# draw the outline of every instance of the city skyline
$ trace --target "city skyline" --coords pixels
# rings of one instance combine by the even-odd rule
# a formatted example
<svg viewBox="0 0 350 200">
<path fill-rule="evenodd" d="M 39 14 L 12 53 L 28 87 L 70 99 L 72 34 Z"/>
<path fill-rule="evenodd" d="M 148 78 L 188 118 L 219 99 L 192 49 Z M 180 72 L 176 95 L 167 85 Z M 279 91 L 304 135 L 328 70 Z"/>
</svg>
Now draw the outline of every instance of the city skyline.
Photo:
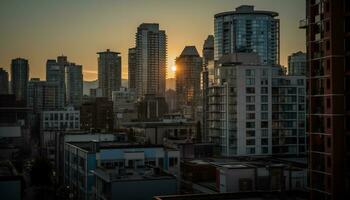
<svg viewBox="0 0 350 200">
<path fill-rule="evenodd" d="M 2 26 L 1 38 L 5 38 L 0 49 L 0 66 L 9 72 L 11 59 L 21 57 L 29 60 L 30 77 L 36 77 L 45 80 L 45 63 L 47 59 L 63 54 L 83 65 L 84 80 L 97 80 L 97 57 L 96 52 L 109 48 L 113 51 L 121 52 L 122 60 L 122 79 L 128 79 L 128 49 L 134 46 L 135 32 L 138 25 L 144 22 L 159 23 L 161 29 L 167 31 L 168 41 L 167 78 L 174 78 L 174 73 L 172 69 L 176 56 L 180 54 L 184 46 L 192 45 L 201 50 L 207 35 L 214 33 L 214 15 L 220 12 L 233 10 L 240 5 L 254 5 L 256 9 L 278 12 L 281 25 L 281 64 L 286 67 L 288 62 L 288 55 L 298 51 L 305 51 L 305 31 L 298 29 L 299 20 L 305 18 L 305 6 L 303 0 L 293 1 L 285 1 L 283 5 L 275 0 L 260 1 L 255 0 L 241 1 L 224 0 L 220 1 L 207 0 L 201 1 L 200 6 L 194 6 L 198 4 L 198 0 L 184 1 L 169 1 L 149 0 L 148 4 L 142 4 L 138 1 L 109 1 L 103 4 L 92 1 L 75 1 L 74 3 L 66 1 L 55 2 L 51 1 L 43 2 L 26 2 L 12 1 L 8 3 L 0 3 L 0 19 Z M 185 20 L 190 16 L 192 20 Z M 273 4 L 274 9 L 270 9 Z"/>
</svg>

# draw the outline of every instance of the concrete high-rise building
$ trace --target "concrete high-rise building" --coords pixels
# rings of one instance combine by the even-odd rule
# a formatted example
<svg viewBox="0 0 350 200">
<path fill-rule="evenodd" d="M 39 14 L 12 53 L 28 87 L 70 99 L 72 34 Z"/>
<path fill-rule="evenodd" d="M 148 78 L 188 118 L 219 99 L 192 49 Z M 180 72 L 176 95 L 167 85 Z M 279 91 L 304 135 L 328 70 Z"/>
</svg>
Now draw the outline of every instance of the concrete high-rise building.
<svg viewBox="0 0 350 200">
<path fill-rule="evenodd" d="M 77 108 L 81 107 L 83 95 L 83 80 L 82 65 L 77 65 L 73 63 L 69 63 L 71 64 L 66 65 L 66 98 L 67 104 L 71 105 Z"/>
<path fill-rule="evenodd" d="M 346 0 L 339 0 L 335 1 L 327 0 L 306 0 L 306 13 L 307 19 L 300 23 L 301 28 L 307 28 L 307 37 L 306 42 L 307 46 L 308 84 L 308 124 L 309 146 L 309 183 L 310 199 L 314 200 L 325 199 L 333 200 L 338 199 L 350 199 L 350 55 L 350 20 L 349 16 L 350 10 L 350 1 Z"/>
<path fill-rule="evenodd" d="M 26 102 L 27 88 L 27 86 L 29 78 L 29 67 L 28 60 L 21 58 L 16 58 L 11 61 L 11 78 L 12 92 L 16 97 L 16 101 Z"/>
<path fill-rule="evenodd" d="M 242 5 L 234 11 L 219 13 L 215 15 L 214 32 L 215 55 L 214 53 L 215 60 L 219 60 L 221 56 L 235 52 L 256 52 L 260 56 L 262 64 L 279 64 L 279 50 L 280 46 L 279 31 L 279 19 L 275 19 L 279 14 L 275 12 L 254 10 L 254 6 Z"/>
<path fill-rule="evenodd" d="M 203 142 L 209 141 L 208 140 L 208 118 L 209 104 L 208 91 L 209 85 L 213 82 L 214 78 L 213 79 L 214 73 L 214 36 L 211 35 L 210 34 L 204 42 L 202 51 L 203 57 L 202 81 L 202 118 L 203 116 L 202 123 L 202 134 L 201 138 Z"/>
<path fill-rule="evenodd" d="M 306 156 L 306 76 L 287 76 L 283 74 L 280 75 L 272 74 L 272 146 L 272 154 L 277 156 L 280 155 L 285 155 Z M 266 101 L 267 96 L 261 96 L 261 102 Z M 261 113 L 262 117 L 270 114 L 267 113 Z M 260 109 L 264 109 L 263 105 Z"/>
<path fill-rule="evenodd" d="M 277 66 L 261 64 L 259 57 L 256 53 L 237 53 L 223 56 L 218 62 L 218 66 L 215 76 L 215 83 L 209 86 L 208 95 L 209 96 L 208 135 L 209 140 L 217 144 L 217 151 L 223 156 L 270 155 L 305 155 L 305 76 L 288 76 L 284 75 L 282 68 Z"/>
<path fill-rule="evenodd" d="M 191 108 L 192 112 L 192 117 L 194 117 L 194 113 L 196 106 L 200 105 L 201 89 L 201 79 L 202 63 L 202 59 L 199 55 L 195 46 L 186 46 L 183 50 L 180 56 L 176 58 L 176 89 L 177 109 L 181 111 L 185 107 Z"/>
<path fill-rule="evenodd" d="M 202 53 L 203 59 L 203 63 L 207 65 L 209 61 L 215 60 L 214 59 L 214 36 L 212 35 L 208 35 L 207 39 L 204 42 Z"/>
<path fill-rule="evenodd" d="M 129 48 L 128 57 L 128 81 L 129 89 L 131 90 L 135 90 L 136 88 L 136 55 L 136 48 Z"/>
<path fill-rule="evenodd" d="M 42 110 L 43 111 L 48 110 L 56 110 L 60 109 L 60 103 L 61 103 L 58 95 L 57 95 L 60 90 L 60 86 L 58 82 L 39 81 L 41 80 L 37 78 L 32 78 L 28 83 L 27 104 L 27 106 L 33 109 L 33 113 L 36 114 L 40 114 Z"/>
<path fill-rule="evenodd" d="M 111 100 L 112 98 L 112 92 L 114 91 L 118 91 L 121 86 L 121 81 L 122 67 L 121 63 L 122 63 L 121 57 L 119 52 L 113 52 L 108 49 L 106 51 L 96 53 L 99 55 L 98 60 L 98 79 L 99 87 L 102 91 L 102 96 L 107 98 Z"/>
<path fill-rule="evenodd" d="M 46 81 L 49 83 L 57 84 L 59 88 L 55 91 L 57 92 L 56 96 L 58 100 L 57 105 L 59 109 L 64 108 L 66 100 L 66 92 L 65 73 L 65 68 L 66 62 L 64 62 L 64 58 L 67 58 L 64 56 L 60 56 L 59 58 L 59 62 L 54 59 L 51 59 L 47 60 L 46 65 Z"/>
<path fill-rule="evenodd" d="M 301 75 L 305 76 L 307 72 L 307 67 L 306 54 L 300 51 L 298 52 L 291 54 L 293 55 L 288 56 L 288 75 Z"/>
<path fill-rule="evenodd" d="M 62 109 L 68 104 L 76 107 L 80 106 L 82 102 L 83 90 L 83 81 L 82 66 L 74 63 L 70 63 L 67 58 L 68 57 L 63 55 L 57 57 L 57 60 L 53 59 L 47 60 L 46 67 L 46 81 L 50 83 L 57 83 L 58 87 L 56 97 L 58 101 L 57 103 L 58 109 Z"/>
<path fill-rule="evenodd" d="M 137 28 L 136 39 L 136 92 L 138 98 L 142 97 L 147 94 L 154 94 L 158 96 L 164 96 L 165 92 L 166 82 L 166 67 L 167 45 L 167 40 L 166 35 L 164 30 L 159 30 L 159 24 L 153 23 L 143 23 Z"/>
<path fill-rule="evenodd" d="M 9 76 L 7 71 L 2 68 L 0 68 L 0 94 L 9 94 Z"/>
<path fill-rule="evenodd" d="M 105 97 L 98 97 L 93 100 L 94 101 L 84 103 L 81 107 L 80 110 L 80 115 L 81 129 L 84 130 L 91 130 L 112 131 L 114 127 L 113 102 L 107 99 L 109 98 Z"/>
</svg>

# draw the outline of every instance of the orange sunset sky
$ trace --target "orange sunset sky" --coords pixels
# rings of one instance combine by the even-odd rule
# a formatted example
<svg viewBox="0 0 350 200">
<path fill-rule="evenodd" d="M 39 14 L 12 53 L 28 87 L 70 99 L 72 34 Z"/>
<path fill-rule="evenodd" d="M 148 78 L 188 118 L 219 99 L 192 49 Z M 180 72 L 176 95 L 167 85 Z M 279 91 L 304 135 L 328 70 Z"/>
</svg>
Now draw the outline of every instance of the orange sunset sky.
<svg viewBox="0 0 350 200">
<path fill-rule="evenodd" d="M 45 64 L 47 59 L 54 58 L 62 54 L 68 56 L 69 61 L 84 65 L 84 80 L 95 80 L 97 76 L 97 57 L 96 52 L 104 50 L 108 48 L 114 51 L 121 52 L 123 68 L 122 72 L 123 78 L 127 79 L 127 53 L 129 48 L 134 46 L 136 29 L 142 22 L 159 23 L 161 29 L 165 30 L 168 38 L 168 78 L 175 76 L 171 68 L 174 64 L 174 60 L 186 45 L 195 45 L 201 54 L 203 43 L 208 34 L 213 34 L 214 15 L 220 12 L 233 10 L 242 4 L 255 5 L 255 9 L 277 11 L 281 22 L 281 64 L 287 67 L 287 56 L 296 51 L 305 51 L 305 31 L 298 28 L 299 20 L 305 18 L 305 0 L 105 0 L 101 1 L 93 0 L 62 0 L 58 1 L 50 0 L 43 1 L 37 0 L 26 1 L 14 0 L 2 0 L 0 4 L 0 66 L 9 72 L 11 59 L 18 57 L 29 59 L 30 71 L 30 77 L 38 77 L 45 80 Z"/>
</svg>

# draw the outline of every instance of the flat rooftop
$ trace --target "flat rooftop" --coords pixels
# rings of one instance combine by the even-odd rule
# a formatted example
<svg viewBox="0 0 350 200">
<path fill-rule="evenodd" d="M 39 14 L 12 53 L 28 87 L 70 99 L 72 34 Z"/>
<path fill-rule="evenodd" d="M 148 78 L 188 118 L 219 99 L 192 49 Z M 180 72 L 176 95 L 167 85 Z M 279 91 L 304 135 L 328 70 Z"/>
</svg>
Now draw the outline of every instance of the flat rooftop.
<svg viewBox="0 0 350 200">
<path fill-rule="evenodd" d="M 91 151 L 93 151 L 95 143 L 96 143 L 98 149 L 123 149 L 128 148 L 132 149 L 143 148 L 164 148 L 170 150 L 175 150 L 175 149 L 168 147 L 163 146 L 165 145 L 160 145 L 148 144 L 150 145 L 128 143 L 124 142 L 98 142 L 90 141 L 88 142 L 67 142 L 70 144 L 78 147 L 90 152 Z"/>
<path fill-rule="evenodd" d="M 95 169 L 93 173 L 98 177 L 106 181 L 106 182 L 125 181 L 130 181 L 149 180 L 170 179 L 176 179 L 173 175 L 163 172 L 159 169 L 152 168 L 148 168 L 128 169 L 129 168 L 119 170 L 118 168 L 112 169 L 106 169 L 102 167 L 99 167 Z"/>
</svg>

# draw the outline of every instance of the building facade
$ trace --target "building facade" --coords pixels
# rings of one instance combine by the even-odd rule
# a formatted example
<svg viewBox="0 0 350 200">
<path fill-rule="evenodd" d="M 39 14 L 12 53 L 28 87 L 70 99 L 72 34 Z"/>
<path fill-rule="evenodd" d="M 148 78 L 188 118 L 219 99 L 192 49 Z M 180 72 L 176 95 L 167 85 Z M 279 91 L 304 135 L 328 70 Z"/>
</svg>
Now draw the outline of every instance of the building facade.
<svg viewBox="0 0 350 200">
<path fill-rule="evenodd" d="M 136 87 L 137 97 L 139 98 L 147 94 L 153 94 L 161 96 L 164 96 L 166 83 L 165 81 L 166 77 L 166 67 L 167 45 L 167 40 L 166 35 L 164 30 L 159 30 L 159 24 L 142 23 L 137 29 L 136 38 Z"/>
<path fill-rule="evenodd" d="M 0 94 L 9 94 L 9 76 L 7 71 L 2 68 L 0 68 Z"/>
<path fill-rule="evenodd" d="M 208 94 L 209 84 L 210 86 L 213 82 L 214 78 L 213 79 L 214 71 L 214 36 L 211 35 L 210 34 L 204 42 L 202 51 L 203 59 L 202 80 L 202 117 L 203 115 L 202 124 L 202 134 L 201 138 L 203 142 L 207 142 L 208 140 L 208 116 L 209 106 L 208 102 L 209 102 Z"/>
<path fill-rule="evenodd" d="M 86 130 L 92 130 L 109 131 L 113 130 L 114 126 L 113 104 L 113 102 L 107 99 L 109 98 L 105 97 L 98 97 L 93 100 L 94 101 L 87 102 L 82 105 L 80 109 L 81 118 L 81 129 Z"/>
<path fill-rule="evenodd" d="M 65 107 L 66 99 L 66 88 L 65 67 L 67 64 L 67 57 L 63 56 L 60 56 L 56 59 L 58 60 L 52 59 L 47 60 L 46 65 L 46 82 L 58 85 L 58 89 L 56 91 L 57 101 L 58 99 L 57 105 L 60 109 Z"/>
<path fill-rule="evenodd" d="M 96 181 L 95 175 L 99 168 L 110 169 L 114 169 L 114 172 L 122 172 L 128 170 L 145 168 L 148 165 L 165 169 L 166 170 L 173 174 L 179 174 L 180 165 L 179 158 L 180 155 L 178 150 L 168 149 L 162 146 L 151 145 L 147 146 L 137 145 L 122 145 L 99 142 L 72 142 L 68 143 L 65 143 L 64 152 L 64 181 L 65 185 L 68 185 L 73 188 L 75 197 L 79 199 L 87 199 L 92 194 Z"/>
<path fill-rule="evenodd" d="M 27 102 L 27 106 L 33 109 L 33 113 L 39 114 L 42 112 L 40 111 L 49 110 L 56 110 L 61 108 L 61 100 L 57 94 L 60 89 L 58 83 L 54 82 L 40 81 L 40 79 L 34 78 L 33 78 L 29 81 L 28 85 Z"/>
<path fill-rule="evenodd" d="M 199 55 L 195 47 L 196 46 L 186 46 L 179 57 L 177 57 L 175 62 L 176 64 L 176 96 L 177 110 L 182 111 L 184 107 L 189 107 L 192 111 L 192 119 L 194 116 L 195 107 L 200 105 L 201 95 L 201 79 L 202 63 L 202 59 Z"/>
<path fill-rule="evenodd" d="M 27 86 L 29 78 L 29 67 L 28 60 L 27 60 L 23 58 L 16 58 L 11 61 L 11 84 L 12 94 L 16 95 L 16 100 L 19 101 L 26 103 L 27 91 Z"/>
<path fill-rule="evenodd" d="M 217 144 L 217 152 L 223 156 L 246 155 L 270 155 L 274 154 L 293 155 L 299 155 L 305 153 L 305 107 L 305 87 L 305 77 L 288 77 L 284 75 L 281 67 L 266 65 L 262 65 L 257 54 L 249 53 L 239 53 L 228 55 L 222 57 L 215 72 L 216 79 L 216 83 L 209 87 L 209 109 L 208 124 L 209 128 L 208 133 L 209 140 Z M 303 81 L 303 84 L 298 85 L 299 80 Z"/>
<path fill-rule="evenodd" d="M 235 11 L 219 13 L 215 15 L 214 29 L 215 37 L 214 41 L 215 47 L 215 52 L 214 56 L 215 60 L 219 60 L 221 56 L 235 52 L 256 52 L 260 56 L 262 64 L 279 64 L 279 19 L 275 19 L 279 14 L 275 12 L 254 10 L 254 6 L 242 5 L 244 6 L 237 7 Z"/>
<path fill-rule="evenodd" d="M 66 99 L 67 105 L 70 105 L 76 107 L 74 108 L 78 108 L 82 105 L 83 91 L 83 78 L 82 65 L 77 65 L 73 63 L 70 63 L 70 64 L 66 66 L 66 94 L 67 92 Z"/>
<path fill-rule="evenodd" d="M 168 106 L 165 100 L 165 97 L 153 95 L 154 94 L 147 94 L 143 97 L 137 102 L 138 120 L 143 121 L 158 121 L 163 115 L 168 113 Z"/>
<path fill-rule="evenodd" d="M 136 62 L 136 48 L 129 48 L 128 55 L 128 79 L 129 89 L 134 90 L 136 89 L 136 69 L 137 71 Z"/>
<path fill-rule="evenodd" d="M 301 27 L 305 27 L 307 35 L 308 95 L 308 113 L 309 157 L 309 185 L 311 193 L 310 199 L 348 199 L 350 196 L 350 158 L 349 154 L 350 138 L 350 94 L 349 90 L 350 80 L 350 36 L 349 38 L 350 26 L 349 16 L 350 8 L 350 2 L 346 0 L 333 1 L 329 0 L 320 1 L 318 0 L 306 0 L 306 14 L 307 18 L 306 23 L 300 23 Z"/>
<path fill-rule="evenodd" d="M 272 79 L 272 155 L 287 155 L 306 156 L 307 145 L 306 138 L 306 76 L 287 76 L 284 75 L 280 76 L 273 76 Z"/>
<path fill-rule="evenodd" d="M 122 69 L 121 62 L 121 57 L 119 52 L 113 52 L 108 49 L 106 51 L 96 53 L 99 55 L 98 62 L 98 83 L 99 87 L 102 91 L 102 97 L 106 97 L 109 99 L 113 98 L 112 97 L 112 91 L 118 91 L 121 86 L 121 77 Z"/>
<path fill-rule="evenodd" d="M 113 109 L 116 129 L 121 127 L 123 123 L 128 122 L 137 118 L 136 94 L 134 90 L 125 88 L 120 88 L 120 90 L 112 92 Z"/>
<path fill-rule="evenodd" d="M 306 76 L 307 72 L 307 66 L 306 55 L 307 54 L 300 51 L 298 52 L 291 54 L 293 55 L 288 56 L 288 75 L 290 75 L 295 76 L 293 75 L 300 76 Z"/>
</svg>

